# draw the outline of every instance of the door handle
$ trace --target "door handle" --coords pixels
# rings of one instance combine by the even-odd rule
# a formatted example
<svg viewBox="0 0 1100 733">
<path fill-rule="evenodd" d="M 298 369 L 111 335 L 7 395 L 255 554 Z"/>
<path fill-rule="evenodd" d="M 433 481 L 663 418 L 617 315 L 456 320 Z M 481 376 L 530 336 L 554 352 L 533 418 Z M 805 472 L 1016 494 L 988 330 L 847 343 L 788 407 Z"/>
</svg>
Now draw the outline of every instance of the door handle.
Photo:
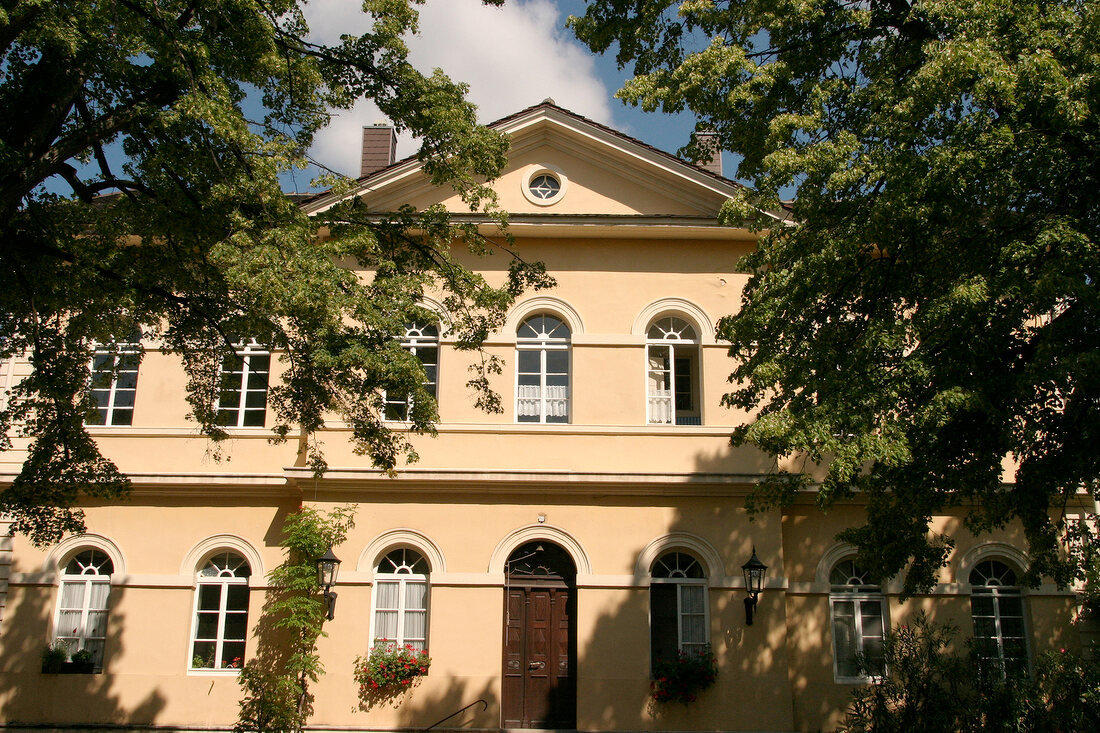
<svg viewBox="0 0 1100 733">
<path fill-rule="evenodd" d="M 537 661 L 533 661 L 528 664 L 529 671 L 530 670 L 542 669 L 545 668 L 546 664 L 545 662 Z"/>
</svg>

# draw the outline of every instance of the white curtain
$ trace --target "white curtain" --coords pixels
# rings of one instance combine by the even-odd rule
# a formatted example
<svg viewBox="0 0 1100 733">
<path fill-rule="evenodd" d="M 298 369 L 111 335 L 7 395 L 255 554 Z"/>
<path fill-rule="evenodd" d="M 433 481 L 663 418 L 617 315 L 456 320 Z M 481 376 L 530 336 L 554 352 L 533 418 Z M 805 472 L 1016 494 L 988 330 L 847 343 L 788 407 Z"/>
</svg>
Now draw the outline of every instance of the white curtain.
<svg viewBox="0 0 1100 733">
<path fill-rule="evenodd" d="M 548 386 L 546 389 L 546 417 L 561 417 L 563 418 L 568 416 L 568 388 L 565 386 Z"/>
<path fill-rule="evenodd" d="M 707 637 L 705 623 L 705 609 L 706 589 L 703 585 L 681 584 L 679 588 L 680 592 L 680 608 L 682 639 L 682 644 L 685 648 L 689 645 L 704 644 Z"/>
<path fill-rule="evenodd" d="M 540 414 L 541 392 L 539 385 L 519 385 L 518 390 L 517 410 L 519 416 L 526 417 L 538 417 Z"/>
<path fill-rule="evenodd" d="M 568 417 L 568 386 L 546 386 L 544 400 L 542 388 L 537 385 L 518 385 L 517 411 L 520 417 L 541 417 L 540 405 L 545 401 L 545 417 Z"/>
</svg>

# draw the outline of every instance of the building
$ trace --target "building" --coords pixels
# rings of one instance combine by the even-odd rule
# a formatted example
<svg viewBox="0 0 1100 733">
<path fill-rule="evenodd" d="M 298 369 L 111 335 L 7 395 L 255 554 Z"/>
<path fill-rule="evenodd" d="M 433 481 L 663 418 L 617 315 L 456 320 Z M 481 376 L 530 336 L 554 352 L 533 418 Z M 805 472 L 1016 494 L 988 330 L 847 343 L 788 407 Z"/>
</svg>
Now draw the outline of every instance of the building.
<svg viewBox="0 0 1100 733">
<path fill-rule="evenodd" d="M 924 610 L 980 635 L 1002 664 L 1021 665 L 1048 646 L 1075 646 L 1072 594 L 1048 586 L 1025 590 L 1016 581 L 1028 564 L 1018 527 L 974 539 L 955 515 L 935 518 L 960 541 L 934 593 L 901 603 L 895 584 L 877 585 L 833 536 L 860 517 L 857 503 L 821 516 L 809 501 L 749 519 L 743 497 L 773 462 L 752 448 L 730 448 L 729 434 L 747 415 L 719 406 L 731 365 L 713 327 L 719 317 L 737 310 L 744 279 L 734 265 L 754 244 L 754 233 L 717 225 L 716 214 L 737 184 L 546 102 L 494 123 L 511 137 L 510 163 L 495 185 L 524 257 L 545 262 L 558 287 L 520 299 L 486 348 L 509 365 L 493 386 L 504 398 L 504 414 L 484 414 L 469 404 L 466 355 L 452 349 L 441 305 L 438 323 L 410 324 L 405 338 L 435 382 L 441 419 L 437 438 L 416 440 L 421 461 L 389 478 L 353 453 L 336 425 L 322 434 L 331 470 L 315 481 L 292 445 L 269 445 L 262 397 L 281 366 L 259 343 L 242 346 L 238 403 L 220 405 L 235 423 L 223 463 L 209 460 L 206 442 L 185 419 L 184 375 L 175 358 L 146 343 L 142 362 L 99 384 L 102 425 L 90 427 L 105 453 L 133 478 L 134 494 L 126 503 L 86 506 L 88 533 L 41 552 L 19 537 L 4 541 L 0 565 L 0 720 L 8 727 L 78 728 L 89 723 L 145 729 L 220 730 L 234 724 L 240 694 L 237 667 L 252 654 L 267 573 L 280 562 L 279 533 L 284 517 L 301 506 L 359 505 L 356 527 L 336 553 L 344 560 L 336 589 L 340 604 L 318 648 L 328 672 L 314 688 L 316 730 L 421 729 L 483 699 L 440 727 L 620 730 L 818 730 L 834 726 L 859 675 L 856 652 L 875 658 L 885 628 Z M 360 192 L 375 209 L 442 204 L 463 211 L 454 196 L 430 186 L 414 161 L 392 163 L 392 132 L 368 127 Z M 390 704 L 361 707 L 351 665 L 379 636 L 429 649 L 434 664 L 422 683 Z M 654 660 L 709 646 L 718 661 L 717 683 L 690 705 L 655 705 L 649 697 Z M 41 649 L 57 639 L 92 651 L 97 674 L 43 674 Z M 742 566 L 754 554 L 769 568 L 752 625 L 747 624 Z M 471 260 L 490 279 L 501 279 L 501 260 Z M 2 454 L 4 476 L 16 474 L 19 454 Z M 392 399 L 387 406 L 398 430 L 404 404 Z M 313 213 L 334 202 L 323 195 L 304 204 Z M 5 364 L 4 379 L 18 379 L 20 363 Z"/>
</svg>

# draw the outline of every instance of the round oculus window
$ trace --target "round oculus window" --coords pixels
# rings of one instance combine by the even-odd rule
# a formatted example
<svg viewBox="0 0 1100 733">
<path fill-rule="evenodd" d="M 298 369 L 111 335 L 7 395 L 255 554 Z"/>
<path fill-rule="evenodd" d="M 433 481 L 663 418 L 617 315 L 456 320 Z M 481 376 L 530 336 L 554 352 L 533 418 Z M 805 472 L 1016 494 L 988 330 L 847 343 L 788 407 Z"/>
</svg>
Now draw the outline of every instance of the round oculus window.
<svg viewBox="0 0 1100 733">
<path fill-rule="evenodd" d="M 561 185 L 559 180 L 554 175 L 543 173 L 534 177 L 529 184 L 529 190 L 532 196 L 543 201 L 547 201 L 556 197 L 561 192 Z"/>
<path fill-rule="evenodd" d="M 568 177 L 562 172 L 552 166 L 544 165 L 532 165 L 527 170 L 522 180 L 520 190 L 527 201 L 539 207 L 545 207 L 554 206 L 563 199 L 567 192 L 569 184 Z"/>
</svg>

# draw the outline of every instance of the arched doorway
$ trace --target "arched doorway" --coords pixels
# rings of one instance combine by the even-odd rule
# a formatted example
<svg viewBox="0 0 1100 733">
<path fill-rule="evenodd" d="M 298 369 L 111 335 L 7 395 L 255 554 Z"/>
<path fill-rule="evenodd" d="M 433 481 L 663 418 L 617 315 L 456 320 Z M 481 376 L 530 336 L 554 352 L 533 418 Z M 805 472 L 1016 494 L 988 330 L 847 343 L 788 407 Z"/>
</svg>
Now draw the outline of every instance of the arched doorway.
<svg viewBox="0 0 1100 733">
<path fill-rule="evenodd" d="M 523 544 L 511 553 L 505 567 L 505 610 L 502 697 L 502 728 L 570 729 L 576 726 L 576 628 L 574 619 L 576 606 L 576 567 L 568 552 L 546 539 Z"/>
</svg>

